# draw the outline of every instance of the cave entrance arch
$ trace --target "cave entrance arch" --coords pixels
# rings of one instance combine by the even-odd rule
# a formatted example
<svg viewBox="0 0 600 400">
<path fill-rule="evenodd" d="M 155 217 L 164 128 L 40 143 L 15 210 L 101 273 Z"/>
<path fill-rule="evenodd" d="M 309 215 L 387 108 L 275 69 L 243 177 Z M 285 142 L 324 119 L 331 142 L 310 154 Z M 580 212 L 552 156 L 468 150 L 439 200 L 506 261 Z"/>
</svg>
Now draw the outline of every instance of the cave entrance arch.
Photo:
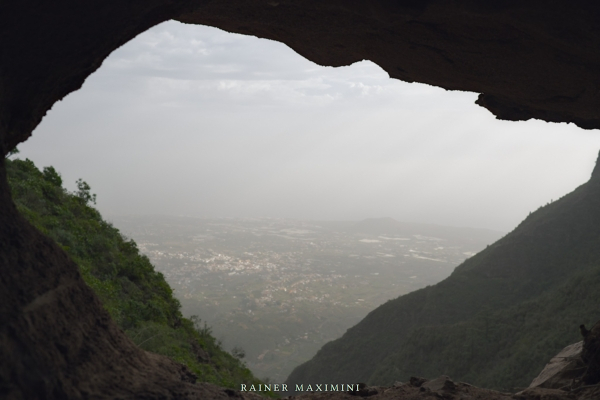
<svg viewBox="0 0 600 400">
<path fill-rule="evenodd" d="M 51 105 L 79 87 L 113 50 L 157 23 L 170 19 L 219 27 L 229 31 L 255 35 L 285 42 L 298 53 L 322 65 L 339 66 L 370 58 L 395 78 L 481 93 L 477 103 L 504 120 L 539 119 L 556 122 L 571 122 L 587 130 L 600 128 L 599 54 L 595 51 L 599 46 L 598 19 L 600 7 L 592 3 L 574 8 L 570 2 L 504 2 L 490 6 L 470 1 L 369 1 L 343 2 L 242 1 L 220 2 L 193 0 L 173 2 L 163 0 L 123 2 L 111 1 L 78 2 L 69 0 L 56 4 L 33 0 L 25 2 L 9 1 L 0 5 L 0 148 L 4 154 L 29 137 Z M 54 244 L 34 229 L 19 216 L 9 195 L 3 163 L 0 175 L 0 304 L 1 328 L 0 333 L 0 378 L 13 386 L 1 388 L 22 396 L 71 397 L 99 393 L 111 397 L 137 390 L 152 396 L 204 396 L 214 388 L 189 385 L 174 365 L 161 358 L 147 358 L 123 338 L 78 274 L 75 264 Z M 58 345 L 67 338 L 71 346 Z"/>
</svg>

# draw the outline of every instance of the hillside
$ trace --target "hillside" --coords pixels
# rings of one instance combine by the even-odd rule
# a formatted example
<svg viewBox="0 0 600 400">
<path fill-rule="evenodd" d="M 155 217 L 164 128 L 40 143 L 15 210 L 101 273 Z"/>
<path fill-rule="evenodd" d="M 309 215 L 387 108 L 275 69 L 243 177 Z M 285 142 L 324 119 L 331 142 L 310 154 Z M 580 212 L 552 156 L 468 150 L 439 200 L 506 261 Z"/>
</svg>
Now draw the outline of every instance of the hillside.
<svg viewBox="0 0 600 400">
<path fill-rule="evenodd" d="M 197 315 L 210 324 L 215 335 L 222 339 L 225 348 L 242 347 L 246 352 L 246 364 L 257 377 L 266 377 L 275 382 L 283 382 L 296 366 L 311 359 L 324 344 L 340 337 L 375 308 L 389 300 L 443 280 L 470 254 L 478 252 L 501 237 L 500 233 L 483 230 L 473 230 L 470 236 L 463 235 L 464 228 L 438 227 L 421 224 L 406 224 L 389 219 L 357 221 L 313 221 L 272 218 L 239 218 L 205 219 L 185 217 L 130 216 L 110 217 L 121 230 L 135 239 L 140 249 L 163 274 L 181 301 L 184 315 Z M 386 234 L 366 232 L 360 227 L 371 221 L 389 221 L 391 229 Z M 493 239 L 483 236 L 494 233 Z"/>
<path fill-rule="evenodd" d="M 122 236 L 118 230 L 103 220 L 98 211 L 91 206 L 95 201 L 95 195 L 91 194 L 89 185 L 80 179 L 77 183 L 78 190 L 71 194 L 63 188 L 61 176 L 50 166 L 41 171 L 29 160 L 13 160 L 5 159 L 8 179 L 14 201 L 20 213 L 39 230 L 57 242 L 79 266 L 85 282 L 93 289 L 112 318 L 133 342 L 145 350 L 166 356 L 185 365 L 197 376 L 199 381 L 213 383 L 224 387 L 239 388 L 239 383 L 260 383 L 239 359 L 224 351 L 217 340 L 211 334 L 211 329 L 197 318 L 183 319 L 180 309 L 180 304 L 161 273 L 156 272 L 147 258 L 139 253 L 136 243 Z"/>
<path fill-rule="evenodd" d="M 404 381 L 411 375 L 430 377 L 446 374 L 479 386 L 506 389 L 526 386 L 541 369 L 548 358 L 566 345 L 578 340 L 577 325 L 595 322 L 599 317 L 597 287 L 600 271 L 600 170 L 597 164 L 589 181 L 564 197 L 533 212 L 512 232 L 457 267 L 450 277 L 437 284 L 400 297 L 377 308 L 339 339 L 326 344 L 313 359 L 295 369 L 287 380 L 288 384 L 319 381 L 338 382 L 367 382 L 373 384 L 390 384 L 397 380 Z"/>
</svg>

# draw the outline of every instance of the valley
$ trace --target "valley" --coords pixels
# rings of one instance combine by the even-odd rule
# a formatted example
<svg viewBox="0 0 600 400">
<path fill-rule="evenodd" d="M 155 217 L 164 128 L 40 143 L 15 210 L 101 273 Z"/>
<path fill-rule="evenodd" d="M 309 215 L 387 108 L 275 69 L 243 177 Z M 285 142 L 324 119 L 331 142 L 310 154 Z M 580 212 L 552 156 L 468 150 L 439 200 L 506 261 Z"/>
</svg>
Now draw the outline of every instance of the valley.
<svg viewBox="0 0 600 400">
<path fill-rule="evenodd" d="M 110 220 L 125 234 L 136 240 L 140 249 L 164 275 L 182 304 L 184 315 L 197 315 L 211 327 L 213 334 L 223 342 L 224 347 L 241 356 L 256 376 L 275 382 L 283 382 L 295 367 L 312 358 L 324 344 L 341 336 L 370 312 L 388 300 L 441 281 L 449 275 L 456 266 L 502 236 L 502 233 L 478 229 L 441 227 L 433 225 L 401 223 L 389 218 L 371 219 L 358 222 L 307 221 L 267 218 L 205 219 L 159 216 L 110 216 Z"/>
</svg>

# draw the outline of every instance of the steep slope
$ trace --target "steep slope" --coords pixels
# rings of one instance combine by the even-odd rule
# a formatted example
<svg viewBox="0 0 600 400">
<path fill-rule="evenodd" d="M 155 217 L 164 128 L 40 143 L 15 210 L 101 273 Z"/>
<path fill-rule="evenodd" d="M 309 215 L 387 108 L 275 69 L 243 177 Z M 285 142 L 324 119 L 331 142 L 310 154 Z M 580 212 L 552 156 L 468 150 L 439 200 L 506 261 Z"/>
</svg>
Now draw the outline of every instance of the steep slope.
<svg viewBox="0 0 600 400">
<path fill-rule="evenodd" d="M 117 229 L 106 223 L 91 205 L 96 200 L 86 183 L 79 179 L 76 193 L 69 193 L 63 188 L 61 176 L 51 166 L 39 171 L 30 160 L 6 160 L 7 174 L 14 201 L 20 213 L 39 230 L 58 243 L 78 265 L 84 281 L 93 289 L 112 318 L 134 343 L 145 350 L 166 356 L 185 365 L 202 381 L 238 389 L 240 383 L 260 383 L 239 360 L 223 350 L 206 325 L 201 326 L 199 320 L 182 318 L 180 304 L 161 273 L 156 272 L 146 257 L 140 254 L 134 241 L 125 239 Z M 195 380 L 190 374 L 189 380 Z"/>
<path fill-rule="evenodd" d="M 502 390 L 511 390 L 526 387 L 557 350 L 582 339 L 577 327 L 584 321 L 589 327 L 598 319 L 600 299 L 600 265 L 577 274 L 554 290 L 550 290 L 538 297 L 503 310 L 481 312 L 470 320 L 448 325 L 426 326 L 415 328 L 406 338 L 403 345 L 382 361 L 371 375 L 369 381 L 375 384 L 391 382 L 415 375 L 433 377 L 441 373 L 457 377 L 466 382 L 475 382 L 486 387 Z"/>
<path fill-rule="evenodd" d="M 595 321 L 598 316 L 596 297 L 580 302 L 572 302 L 569 296 L 582 282 L 589 283 L 597 276 L 600 257 L 600 167 L 597 163 L 590 180 L 571 193 L 529 215 L 514 231 L 457 267 L 450 277 L 436 285 L 422 289 L 388 302 L 376 309 L 339 339 L 325 345 L 313 359 L 295 369 L 286 382 L 295 383 L 322 381 L 386 383 L 406 379 L 411 374 L 438 375 L 442 373 L 479 385 L 507 388 L 521 385 L 541 369 L 549 354 L 553 354 L 575 338 L 561 319 L 571 314 L 588 321 L 573 321 L 575 329 L 582 322 Z M 543 333 L 546 337 L 537 337 L 536 347 L 546 340 L 550 346 L 532 355 L 526 344 L 531 343 L 529 327 L 537 327 L 542 321 L 557 328 Z M 489 372 L 494 370 L 503 372 L 503 382 Z M 592 286 L 587 285 L 587 292 L 593 292 Z M 550 299 L 559 299 L 555 305 Z M 507 350 L 499 354 L 500 348 Z M 519 367 L 515 370 L 515 359 Z"/>
</svg>

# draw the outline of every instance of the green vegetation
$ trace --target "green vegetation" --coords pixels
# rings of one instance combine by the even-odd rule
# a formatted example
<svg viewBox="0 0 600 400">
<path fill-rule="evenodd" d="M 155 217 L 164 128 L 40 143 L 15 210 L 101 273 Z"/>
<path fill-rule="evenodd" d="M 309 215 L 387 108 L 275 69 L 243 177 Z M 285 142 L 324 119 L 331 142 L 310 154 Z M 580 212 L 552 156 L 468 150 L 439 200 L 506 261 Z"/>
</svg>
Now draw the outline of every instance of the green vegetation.
<svg viewBox="0 0 600 400">
<path fill-rule="evenodd" d="M 161 273 L 156 272 L 147 258 L 139 253 L 136 243 L 123 237 L 118 230 L 102 219 L 100 213 L 91 206 L 96 200 L 96 195 L 90 192 L 90 186 L 81 179 L 77 181 L 77 189 L 73 194 L 63 189 L 61 175 L 51 166 L 39 171 L 31 160 L 6 159 L 8 178 L 14 201 L 22 215 L 39 230 L 56 241 L 79 266 L 84 280 L 96 293 L 104 306 L 121 329 L 142 349 L 167 356 L 189 367 L 198 377 L 199 381 L 210 382 L 224 387 L 239 388 L 240 383 L 256 384 L 260 383 L 240 360 L 244 352 L 237 348 L 235 356 L 224 351 L 217 340 L 211 334 L 211 330 L 197 318 L 183 319 L 180 309 L 180 304 Z"/>
<path fill-rule="evenodd" d="M 572 343 L 582 340 L 577 327 L 584 322 L 590 326 L 599 316 L 600 293 L 597 289 L 600 284 L 600 266 L 577 274 L 558 287 L 534 299 L 500 311 L 482 311 L 469 321 L 443 326 L 427 326 L 414 329 L 405 340 L 406 344 L 391 356 L 383 360 L 371 375 L 371 382 L 383 384 L 396 380 L 398 376 L 424 376 L 431 377 L 444 373 L 470 383 L 476 382 L 480 386 L 506 390 L 527 387 L 540 370 L 559 350 Z"/>
<path fill-rule="evenodd" d="M 201 219 L 188 217 L 126 216 L 113 221 L 132 235 L 157 269 L 161 270 L 181 300 L 184 315 L 198 315 L 208 322 L 227 350 L 239 345 L 247 350 L 245 362 L 258 378 L 268 377 L 274 382 L 283 382 L 296 366 L 311 359 L 325 343 L 338 338 L 375 308 L 388 300 L 438 282 L 447 277 L 466 255 L 479 251 L 502 236 L 499 232 L 403 223 L 390 219 L 374 219 L 357 222 L 344 222 L 229 218 L 225 219 Z"/>
<path fill-rule="evenodd" d="M 288 379 L 287 383 L 302 383 L 316 380 L 334 382 L 366 382 L 372 384 L 390 384 L 397 380 L 406 381 L 410 376 L 419 375 L 430 378 L 445 374 L 455 379 L 480 386 L 506 390 L 527 386 L 554 354 L 568 344 L 581 340 L 577 329 L 580 323 L 591 325 L 600 318 L 598 286 L 600 279 L 600 172 L 595 171 L 590 181 L 564 197 L 531 213 L 514 231 L 457 267 L 450 277 L 435 285 L 407 294 L 380 306 L 338 340 L 326 344 L 313 359 L 295 369 Z"/>
</svg>

